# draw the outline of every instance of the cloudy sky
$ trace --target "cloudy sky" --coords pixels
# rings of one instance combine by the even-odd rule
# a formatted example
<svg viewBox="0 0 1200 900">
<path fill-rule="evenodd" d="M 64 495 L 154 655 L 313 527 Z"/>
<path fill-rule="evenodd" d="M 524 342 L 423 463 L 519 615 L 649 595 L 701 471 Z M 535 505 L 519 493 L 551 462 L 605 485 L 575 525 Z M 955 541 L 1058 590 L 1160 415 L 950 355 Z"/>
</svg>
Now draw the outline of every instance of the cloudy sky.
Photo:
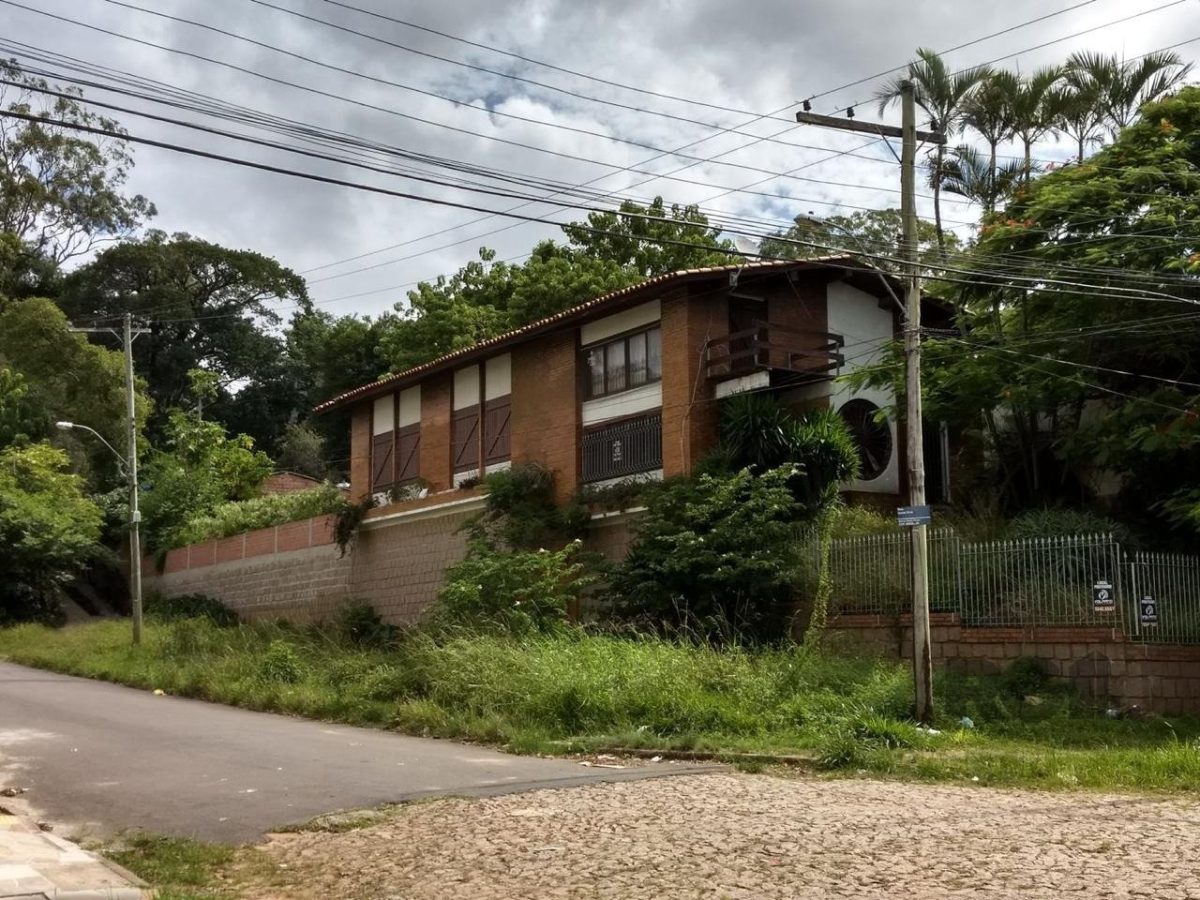
<svg viewBox="0 0 1200 900">
<path fill-rule="evenodd" d="M 860 118 L 875 117 L 876 75 L 905 61 L 918 45 L 943 50 L 974 42 L 946 56 L 956 69 L 992 61 L 1025 71 L 1085 49 L 1135 56 L 1190 40 L 1176 51 L 1191 61 L 1200 53 L 1200 0 L 960 0 L 799 2 L 792 0 L 598 0 L 587 4 L 562 0 L 443 0 L 437 4 L 354 0 L 0 0 L 0 36 L 8 36 L 0 51 L 54 73 L 93 65 L 156 82 L 156 97 L 168 87 L 267 114 L 360 142 L 359 148 L 320 148 L 388 171 L 378 172 L 253 145 L 123 113 L 113 114 L 131 134 L 397 191 L 562 222 L 584 214 L 549 202 L 490 196 L 389 174 L 397 169 L 440 181 L 480 177 L 446 169 L 444 161 L 486 168 L 510 180 L 486 182 L 490 189 L 546 198 L 556 185 L 587 185 L 595 205 L 612 205 L 611 195 L 701 204 L 706 211 L 760 232 L 803 212 L 821 215 L 898 205 L 898 169 L 887 147 L 862 136 L 794 126 L 792 104 L 811 96 L 814 112 L 834 113 L 853 103 Z M 521 257 L 537 240 L 560 233 L 552 226 L 328 185 L 140 146 L 131 186 L 158 204 L 157 227 L 271 255 L 309 278 L 313 298 L 331 312 L 373 313 L 389 309 L 416 280 L 452 272 L 488 245 L 502 258 Z M 283 136 L 92 88 L 86 96 L 275 141 Z M 976 211 L 952 200 L 943 214 L 966 235 Z M 1049 141 L 1035 155 L 1060 160 L 1069 148 Z M 436 158 L 435 163 L 399 158 L 396 151 Z M 209 26 L 170 20 L 146 9 Z"/>
</svg>

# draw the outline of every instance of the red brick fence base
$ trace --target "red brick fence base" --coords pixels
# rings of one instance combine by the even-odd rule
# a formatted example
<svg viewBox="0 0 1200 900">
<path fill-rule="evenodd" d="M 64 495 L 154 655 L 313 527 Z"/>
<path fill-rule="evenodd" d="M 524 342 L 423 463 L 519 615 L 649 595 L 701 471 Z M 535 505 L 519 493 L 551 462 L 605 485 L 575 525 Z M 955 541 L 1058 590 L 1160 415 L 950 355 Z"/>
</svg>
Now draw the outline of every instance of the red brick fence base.
<svg viewBox="0 0 1200 900">
<path fill-rule="evenodd" d="M 964 626 L 957 614 L 934 614 L 931 618 L 931 653 L 935 667 L 971 674 L 1000 673 L 1017 657 L 1040 658 L 1050 676 L 1069 680 L 1084 694 L 1122 707 L 1137 704 L 1141 709 L 1167 713 L 1200 714 L 1200 646 L 1130 642 L 1119 629 L 1088 627 L 983 628 Z M 830 626 L 881 652 L 911 660 L 912 637 L 911 616 L 843 615 L 832 620 Z"/>
</svg>

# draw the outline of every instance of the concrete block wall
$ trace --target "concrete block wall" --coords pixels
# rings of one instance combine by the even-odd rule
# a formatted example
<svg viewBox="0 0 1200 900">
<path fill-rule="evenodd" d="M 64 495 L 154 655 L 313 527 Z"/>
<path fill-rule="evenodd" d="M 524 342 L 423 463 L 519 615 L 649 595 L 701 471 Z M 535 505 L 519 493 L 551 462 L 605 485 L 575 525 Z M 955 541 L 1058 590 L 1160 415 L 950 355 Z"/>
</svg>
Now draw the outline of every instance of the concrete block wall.
<svg viewBox="0 0 1200 900">
<path fill-rule="evenodd" d="M 995 674 L 1003 671 L 1018 657 L 1037 657 L 1051 676 L 1068 680 L 1083 694 L 1119 706 L 1134 705 L 1166 714 L 1200 714 L 1200 646 L 1131 642 L 1118 629 L 1091 627 L 975 628 L 963 626 L 957 614 L 934 614 L 931 618 L 931 654 L 935 667 L 970 674 Z M 897 658 L 911 659 L 912 634 L 911 617 L 857 615 L 834 618 L 830 626 L 853 636 L 862 645 Z"/>
</svg>

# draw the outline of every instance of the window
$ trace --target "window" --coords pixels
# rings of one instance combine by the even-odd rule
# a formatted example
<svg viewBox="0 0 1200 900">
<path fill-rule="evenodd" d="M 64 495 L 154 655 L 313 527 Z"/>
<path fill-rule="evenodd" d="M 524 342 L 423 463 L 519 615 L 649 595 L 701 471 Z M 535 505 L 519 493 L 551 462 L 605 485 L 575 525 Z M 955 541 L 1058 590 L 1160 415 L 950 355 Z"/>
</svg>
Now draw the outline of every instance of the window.
<svg viewBox="0 0 1200 900">
<path fill-rule="evenodd" d="M 583 482 L 588 482 L 625 477 L 662 468 L 662 416 L 659 411 L 654 414 L 603 425 L 585 431 L 583 438 Z"/>
<path fill-rule="evenodd" d="M 866 399 L 856 398 L 846 403 L 839 411 L 857 445 L 860 462 L 860 481 L 871 481 L 881 476 L 888 467 L 892 458 L 893 448 L 891 428 L 887 420 L 880 418 L 880 408 Z"/>
<path fill-rule="evenodd" d="M 587 349 L 585 357 L 588 371 L 586 384 L 588 397 L 595 398 L 638 387 L 661 380 L 662 375 L 661 330 L 658 326 Z"/>
</svg>

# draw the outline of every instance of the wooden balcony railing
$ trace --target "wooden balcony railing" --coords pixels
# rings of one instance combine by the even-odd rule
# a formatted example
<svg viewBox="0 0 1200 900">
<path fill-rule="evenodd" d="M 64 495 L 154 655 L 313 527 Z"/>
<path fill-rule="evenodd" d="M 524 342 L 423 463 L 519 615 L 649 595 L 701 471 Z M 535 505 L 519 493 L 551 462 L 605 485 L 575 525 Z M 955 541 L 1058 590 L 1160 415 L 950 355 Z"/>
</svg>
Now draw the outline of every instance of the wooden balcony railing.
<svg viewBox="0 0 1200 900">
<path fill-rule="evenodd" d="M 708 353 L 707 374 L 709 378 L 722 379 L 740 376 L 762 371 L 787 373 L 796 376 L 822 377 L 836 370 L 845 362 L 841 350 L 844 345 L 843 336 L 832 333 L 800 330 L 756 320 L 752 327 L 710 342 Z"/>
</svg>

